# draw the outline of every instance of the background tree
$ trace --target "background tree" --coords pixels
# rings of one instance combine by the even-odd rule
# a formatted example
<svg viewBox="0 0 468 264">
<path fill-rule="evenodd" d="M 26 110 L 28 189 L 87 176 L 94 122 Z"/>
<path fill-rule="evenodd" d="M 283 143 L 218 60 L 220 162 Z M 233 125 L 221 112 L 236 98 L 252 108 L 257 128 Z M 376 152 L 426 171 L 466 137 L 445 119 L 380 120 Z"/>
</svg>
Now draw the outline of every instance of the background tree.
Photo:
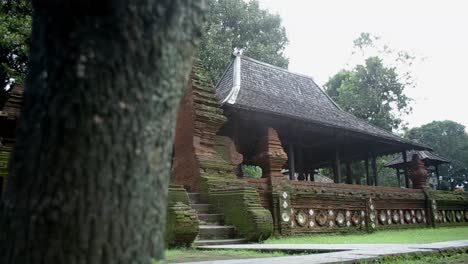
<svg viewBox="0 0 468 264">
<path fill-rule="evenodd" d="M 440 169 L 440 173 L 443 177 L 444 184 L 452 187 L 456 184 L 468 180 L 468 136 L 463 125 L 449 120 L 443 121 L 434 121 L 416 128 L 413 128 L 406 132 L 406 136 L 432 146 L 435 152 L 451 160 L 451 165 L 442 165 Z M 454 180 L 453 182 L 449 183 L 450 178 Z"/>
<path fill-rule="evenodd" d="M 0 219 L 0 263 L 11 264 L 45 263 L 52 264 L 75 263 L 151 263 L 151 257 L 162 258 L 164 244 L 163 231 L 165 217 L 167 189 L 177 106 L 187 82 L 198 40 L 201 34 L 203 0 L 174 0 L 52 1 L 35 0 L 31 48 L 23 109 L 9 168 L 9 184 L 1 204 Z"/>
<path fill-rule="evenodd" d="M 271 14 L 265 10 L 260 9 L 258 1 L 254 0 L 250 1 L 238 0 L 208 0 L 208 11 L 207 20 L 205 26 L 205 33 L 199 51 L 201 60 L 210 72 L 212 77 L 215 82 L 219 79 L 224 71 L 226 66 L 235 47 L 244 48 L 244 54 L 254 58 L 280 67 L 287 68 L 288 61 L 283 52 L 288 41 L 286 35 L 285 29 L 281 24 L 281 20 L 280 16 Z"/>
<path fill-rule="evenodd" d="M 367 33 L 361 33 L 359 37 L 354 40 L 354 48 L 349 61 L 358 64 L 350 70 L 342 70 L 335 75 L 331 77 L 325 85 L 327 93 L 345 110 L 373 124 L 390 131 L 396 129 L 404 128 L 406 124 L 403 122 L 402 118 L 413 110 L 410 106 L 411 99 L 405 95 L 405 89 L 416 85 L 416 79 L 411 67 L 420 59 L 411 53 L 406 51 L 398 50 L 391 48 L 389 44 L 382 41 L 380 37 Z"/>
<path fill-rule="evenodd" d="M 23 83 L 26 70 L 29 43 L 31 28 L 31 17 L 32 9 L 29 1 L 25 0 L 2 0 L 0 7 L 0 93 L 0 110 L 3 106 L 7 96 L 7 91 L 5 88 L 10 84 L 12 79 L 14 79 L 16 83 Z"/>
<path fill-rule="evenodd" d="M 404 93 L 404 84 L 400 82 L 394 68 L 389 68 L 384 66 L 381 59 L 377 57 L 370 57 L 365 61 L 365 65 L 357 65 L 353 70 L 342 70 L 330 79 L 325 85 L 327 93 L 346 111 L 373 124 L 390 131 L 399 128 L 402 123 L 401 115 L 411 112 L 409 105 L 410 100 Z"/>
</svg>

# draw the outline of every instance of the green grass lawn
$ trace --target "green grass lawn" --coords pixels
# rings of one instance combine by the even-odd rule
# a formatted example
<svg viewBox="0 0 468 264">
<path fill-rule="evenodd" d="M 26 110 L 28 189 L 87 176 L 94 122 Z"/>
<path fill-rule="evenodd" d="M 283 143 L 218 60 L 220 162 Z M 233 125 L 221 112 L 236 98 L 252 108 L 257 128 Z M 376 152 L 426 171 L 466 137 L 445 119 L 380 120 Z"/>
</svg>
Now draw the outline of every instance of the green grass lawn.
<svg viewBox="0 0 468 264">
<path fill-rule="evenodd" d="M 468 227 L 450 227 L 446 228 L 441 228 L 433 229 L 433 228 L 417 229 L 379 231 L 371 234 L 364 233 L 343 235 L 335 234 L 320 234 L 308 236 L 282 237 L 272 238 L 265 241 L 265 243 L 270 244 L 336 244 L 365 243 L 425 243 L 440 242 L 454 240 L 463 240 L 468 239 Z"/>
<path fill-rule="evenodd" d="M 417 254 L 406 254 L 399 256 L 394 256 L 384 257 L 380 259 L 371 261 L 362 261 L 357 263 L 362 264 L 418 264 L 425 264 L 429 263 L 434 264 L 457 264 L 468 263 L 468 249 L 463 250 L 450 250 L 442 252 L 425 254 L 415 253 Z"/>
<path fill-rule="evenodd" d="M 365 233 L 344 235 L 334 234 L 319 234 L 311 236 L 303 236 L 275 238 L 268 239 L 265 243 L 270 244 L 304 244 L 308 243 L 319 244 L 338 244 L 361 243 L 427 243 L 468 239 L 468 227 L 433 228 L 420 229 L 392 230 L 378 232 L 370 234 Z M 206 250 L 184 249 L 172 249 L 166 251 L 166 259 L 167 263 L 198 261 L 207 261 L 229 259 L 272 257 L 284 256 L 288 253 L 278 252 L 261 252 L 249 250 Z M 384 264 L 397 263 L 426 264 L 424 263 L 448 263 L 453 264 L 468 263 L 468 253 L 466 252 L 437 255 L 407 256 L 386 258 L 371 263 L 380 263 Z"/>
<path fill-rule="evenodd" d="M 264 257 L 276 257 L 288 255 L 286 253 L 278 252 L 261 252 L 249 250 L 206 250 L 184 249 L 172 249 L 170 250 L 166 250 L 165 254 L 166 256 L 166 261 L 169 263 L 179 262 L 202 261 L 222 260 L 227 259 L 255 258 Z"/>
</svg>

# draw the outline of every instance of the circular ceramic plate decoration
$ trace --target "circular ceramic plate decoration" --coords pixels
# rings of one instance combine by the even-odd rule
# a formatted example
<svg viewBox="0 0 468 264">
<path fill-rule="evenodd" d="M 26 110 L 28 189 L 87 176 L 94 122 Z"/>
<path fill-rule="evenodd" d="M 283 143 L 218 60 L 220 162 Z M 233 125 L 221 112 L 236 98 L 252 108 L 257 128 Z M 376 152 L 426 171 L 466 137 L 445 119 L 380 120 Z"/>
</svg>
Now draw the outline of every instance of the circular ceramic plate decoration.
<svg viewBox="0 0 468 264">
<path fill-rule="evenodd" d="M 370 216 L 370 220 L 374 222 L 375 220 L 375 214 L 374 213 L 370 213 L 369 218 Z"/>
<path fill-rule="evenodd" d="M 379 215 L 379 220 L 381 224 L 386 224 L 387 222 L 387 215 L 385 211 L 381 211 Z"/>
<path fill-rule="evenodd" d="M 353 215 L 351 220 L 352 220 L 353 225 L 358 226 L 361 220 L 358 212 L 355 212 Z M 372 216 L 375 214 L 371 214 L 371 218 L 372 220 Z M 374 217 L 375 219 L 375 216 Z"/>
<path fill-rule="evenodd" d="M 351 216 L 351 212 L 350 211 L 346 211 L 346 217 L 350 217 Z"/>
<path fill-rule="evenodd" d="M 376 226 L 375 227 L 375 223 L 372 223 L 371 226 L 374 230 Z"/>
<path fill-rule="evenodd" d="M 347 227 L 350 227 L 351 226 L 351 222 L 349 221 L 347 221 L 346 224 Z"/>
<path fill-rule="evenodd" d="M 282 205 L 284 209 L 287 209 L 288 205 L 287 201 L 283 201 L 283 204 Z"/>
<path fill-rule="evenodd" d="M 416 219 L 420 224 L 422 221 L 422 217 L 423 219 L 421 211 L 419 209 L 416 213 Z"/>
<path fill-rule="evenodd" d="M 398 212 L 396 210 L 394 213 L 393 211 L 392 219 L 395 224 L 398 224 L 400 221 L 400 216 Z"/>
<path fill-rule="evenodd" d="M 282 219 L 284 222 L 288 222 L 290 220 L 290 216 L 288 214 L 284 212 L 283 214 L 282 212 Z"/>
<path fill-rule="evenodd" d="M 361 211 L 361 217 L 364 217 L 365 215 L 365 213 L 362 209 Z"/>
<path fill-rule="evenodd" d="M 302 227 L 303 226 L 305 226 L 307 222 L 307 218 L 306 214 L 302 211 L 301 211 L 296 214 L 296 221 L 298 225 Z"/>
<path fill-rule="evenodd" d="M 285 192 L 284 193 L 283 191 L 282 196 L 285 200 L 288 196 L 289 195 Z"/>
<path fill-rule="evenodd" d="M 328 213 L 330 216 L 333 216 L 334 214 L 333 210 L 329 210 Z"/>
<path fill-rule="evenodd" d="M 326 224 L 327 220 L 327 216 L 325 212 L 321 211 L 316 214 L 315 219 L 318 225 L 320 226 L 324 226 Z"/>
<path fill-rule="evenodd" d="M 336 218 L 336 222 L 339 227 L 340 225 L 340 227 L 345 225 L 345 216 L 342 212 L 338 212 L 340 213 L 337 213 Z"/>
<path fill-rule="evenodd" d="M 309 210 L 309 215 L 313 216 L 314 214 L 314 210 L 312 209 Z"/>
<path fill-rule="evenodd" d="M 460 211 L 456 211 L 455 215 L 456 217 L 456 221 L 459 222 L 462 220 L 462 216 Z"/>
<path fill-rule="evenodd" d="M 329 222 L 329 226 L 332 227 L 334 226 L 334 223 L 331 219 Z"/>
<path fill-rule="evenodd" d="M 391 210 L 387 210 L 387 215 L 390 216 L 391 214 Z"/>
<path fill-rule="evenodd" d="M 372 210 L 374 210 L 374 205 L 372 203 L 370 206 L 371 211 Z"/>
<path fill-rule="evenodd" d="M 314 227 L 315 226 L 315 222 L 314 221 L 310 221 L 309 224 L 310 227 Z"/>
<path fill-rule="evenodd" d="M 408 211 L 406 211 L 405 214 L 405 220 L 407 223 L 411 223 L 411 218 L 412 220 L 411 213 Z"/>
<path fill-rule="evenodd" d="M 453 220 L 453 216 L 452 212 L 448 211 L 447 210 L 446 217 L 446 218 L 448 222 L 452 222 Z"/>
</svg>

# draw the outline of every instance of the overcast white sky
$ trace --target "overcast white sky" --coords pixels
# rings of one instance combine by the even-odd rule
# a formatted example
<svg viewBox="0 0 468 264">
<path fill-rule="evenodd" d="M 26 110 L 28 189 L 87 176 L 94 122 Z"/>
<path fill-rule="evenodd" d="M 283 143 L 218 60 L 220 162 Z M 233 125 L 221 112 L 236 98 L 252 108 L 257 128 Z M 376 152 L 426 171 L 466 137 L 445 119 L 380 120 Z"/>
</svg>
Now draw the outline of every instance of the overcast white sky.
<svg viewBox="0 0 468 264">
<path fill-rule="evenodd" d="M 468 0 L 442 0 L 438 1 L 424 0 L 279 0 L 259 0 L 262 8 L 267 8 L 273 13 L 278 13 L 282 18 L 289 40 L 286 54 L 290 60 L 289 70 L 312 76 L 321 85 L 342 68 L 348 68 L 353 65 L 346 65 L 351 56 L 353 41 L 362 31 L 378 35 L 393 48 L 411 51 L 427 58 L 413 69 L 418 81 L 417 87 L 406 90 L 406 94 L 413 98 L 413 113 L 406 118 L 410 127 L 418 126 L 436 120 L 451 119 L 468 127 L 468 80 L 468 12 Z"/>
</svg>

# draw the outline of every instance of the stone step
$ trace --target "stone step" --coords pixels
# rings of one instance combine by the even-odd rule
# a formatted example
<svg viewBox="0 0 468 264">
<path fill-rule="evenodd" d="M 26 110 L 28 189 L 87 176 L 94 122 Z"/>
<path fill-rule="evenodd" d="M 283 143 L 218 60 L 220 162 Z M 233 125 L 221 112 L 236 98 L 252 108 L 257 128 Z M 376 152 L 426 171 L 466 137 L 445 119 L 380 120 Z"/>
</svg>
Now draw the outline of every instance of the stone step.
<svg viewBox="0 0 468 264">
<path fill-rule="evenodd" d="M 198 193 L 188 193 L 189 198 L 189 202 L 192 204 L 195 204 L 200 203 L 200 195 L 202 194 Z"/>
<path fill-rule="evenodd" d="M 225 245 L 238 244 L 242 244 L 247 243 L 247 240 L 243 239 L 213 239 L 211 240 L 198 240 L 194 241 L 193 245 L 196 247 L 202 246 L 217 245 Z"/>
<path fill-rule="evenodd" d="M 198 219 L 203 222 L 205 223 L 216 224 L 220 225 L 224 224 L 224 216 L 221 214 L 205 214 L 201 213 L 203 214 L 198 214 Z"/>
<path fill-rule="evenodd" d="M 199 228 L 198 240 L 205 240 L 222 239 L 226 239 L 233 238 L 233 237 L 235 233 L 235 227 L 233 226 L 229 226 L 209 225 L 200 225 Z"/>
<path fill-rule="evenodd" d="M 211 207 L 211 205 L 209 204 L 191 204 L 191 207 L 195 210 L 200 214 L 206 214 L 210 213 Z"/>
</svg>

